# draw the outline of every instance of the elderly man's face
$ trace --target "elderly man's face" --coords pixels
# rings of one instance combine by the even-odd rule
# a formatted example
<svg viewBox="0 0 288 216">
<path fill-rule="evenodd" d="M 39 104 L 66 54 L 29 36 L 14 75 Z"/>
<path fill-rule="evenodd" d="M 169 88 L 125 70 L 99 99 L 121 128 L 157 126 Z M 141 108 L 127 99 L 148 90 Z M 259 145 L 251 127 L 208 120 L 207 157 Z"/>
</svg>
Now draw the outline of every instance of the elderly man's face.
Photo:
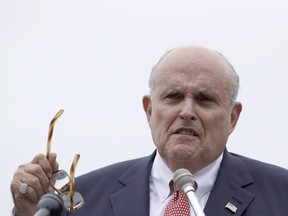
<svg viewBox="0 0 288 216">
<path fill-rule="evenodd" d="M 240 102 L 231 107 L 231 75 L 227 66 L 221 57 L 209 50 L 199 47 L 186 47 L 174 50 L 163 59 L 156 69 L 154 80 L 154 88 L 149 96 L 143 97 L 143 106 L 146 113 L 154 142 L 162 158 L 172 171 L 181 167 L 189 169 L 191 172 L 195 172 L 213 162 L 224 150 L 228 137 L 233 130 L 240 114 L 242 108 Z"/>
</svg>

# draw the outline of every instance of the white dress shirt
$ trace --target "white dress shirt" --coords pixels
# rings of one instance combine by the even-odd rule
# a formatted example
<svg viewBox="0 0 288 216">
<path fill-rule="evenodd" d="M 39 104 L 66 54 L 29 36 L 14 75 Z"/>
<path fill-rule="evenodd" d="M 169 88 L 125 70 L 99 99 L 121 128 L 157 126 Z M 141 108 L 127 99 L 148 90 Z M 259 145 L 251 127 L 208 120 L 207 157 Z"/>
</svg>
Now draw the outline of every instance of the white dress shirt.
<svg viewBox="0 0 288 216">
<path fill-rule="evenodd" d="M 165 209 L 169 202 L 172 198 L 172 192 L 169 186 L 169 183 L 173 178 L 174 173 L 169 169 L 160 156 L 157 151 L 153 164 L 150 177 L 150 216 L 164 216 Z M 203 210 L 205 206 L 217 176 L 223 156 L 222 153 L 216 160 L 204 168 L 193 174 L 194 178 L 198 185 L 198 189 L 196 191 L 196 195 L 201 206 Z M 193 210 L 191 206 L 190 210 L 191 216 L 195 215 Z"/>
</svg>

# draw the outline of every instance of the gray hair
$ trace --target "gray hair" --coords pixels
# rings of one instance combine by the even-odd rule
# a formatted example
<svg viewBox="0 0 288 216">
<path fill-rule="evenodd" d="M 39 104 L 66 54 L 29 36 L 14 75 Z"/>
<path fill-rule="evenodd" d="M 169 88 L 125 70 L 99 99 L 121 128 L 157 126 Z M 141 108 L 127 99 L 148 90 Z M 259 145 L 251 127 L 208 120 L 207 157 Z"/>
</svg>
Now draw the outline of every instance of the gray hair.
<svg viewBox="0 0 288 216">
<path fill-rule="evenodd" d="M 231 88 L 232 92 L 231 99 L 231 104 L 234 105 L 238 96 L 238 94 L 240 86 L 240 80 L 239 76 L 231 63 L 223 54 L 218 51 L 215 51 L 224 61 L 228 67 L 228 68 L 231 73 L 232 77 Z"/>
<path fill-rule="evenodd" d="M 240 86 L 240 80 L 238 75 L 232 64 L 229 61 L 223 54 L 218 51 L 215 51 L 215 53 L 223 59 L 232 75 L 231 78 L 232 78 L 231 87 L 232 94 L 231 97 L 231 105 L 234 105 L 236 101 L 238 94 Z M 150 71 L 149 83 L 150 93 L 152 92 L 155 87 L 154 79 L 155 73 L 159 65 L 165 57 L 175 49 L 176 48 L 174 48 L 165 52 L 158 61 L 152 68 L 151 73 Z"/>
<path fill-rule="evenodd" d="M 154 81 L 154 76 L 157 69 L 159 65 L 166 56 L 176 48 L 172 48 L 174 49 L 171 49 L 167 51 L 162 55 L 158 61 L 152 68 L 152 70 L 151 70 L 148 84 L 149 84 L 150 91 L 151 93 L 154 88 L 155 88 Z"/>
</svg>

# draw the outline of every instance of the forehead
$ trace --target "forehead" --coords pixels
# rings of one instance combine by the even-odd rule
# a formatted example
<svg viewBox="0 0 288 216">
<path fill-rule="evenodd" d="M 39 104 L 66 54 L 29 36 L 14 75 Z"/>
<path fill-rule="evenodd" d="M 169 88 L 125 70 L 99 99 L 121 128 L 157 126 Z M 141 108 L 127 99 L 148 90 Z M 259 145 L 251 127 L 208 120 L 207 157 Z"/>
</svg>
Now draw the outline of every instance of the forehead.
<svg viewBox="0 0 288 216">
<path fill-rule="evenodd" d="M 230 88 L 231 78 L 231 74 L 226 63 L 223 58 L 219 56 L 216 52 L 200 47 L 183 47 L 185 48 L 180 48 L 173 51 L 166 56 L 162 60 L 158 65 L 155 70 L 154 79 L 155 88 L 163 86 L 176 87 L 181 84 L 182 85 L 195 85 L 202 88 L 209 88 L 222 87 L 223 90 L 228 88 L 228 85 Z"/>
</svg>

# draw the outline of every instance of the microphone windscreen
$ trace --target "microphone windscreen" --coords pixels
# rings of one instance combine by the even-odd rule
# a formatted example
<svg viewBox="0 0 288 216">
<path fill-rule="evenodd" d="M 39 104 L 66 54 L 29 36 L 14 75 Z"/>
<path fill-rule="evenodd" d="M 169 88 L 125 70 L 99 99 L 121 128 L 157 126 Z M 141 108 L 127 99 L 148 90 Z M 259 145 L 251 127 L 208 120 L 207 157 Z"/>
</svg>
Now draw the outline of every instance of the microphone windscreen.
<svg viewBox="0 0 288 216">
<path fill-rule="evenodd" d="M 188 169 L 181 168 L 177 170 L 176 170 L 174 174 L 173 181 L 176 186 L 181 192 L 185 193 L 184 190 L 184 188 L 188 186 L 192 186 L 196 192 L 197 187 L 197 183 L 195 181 L 193 176 L 190 171 L 186 170 Z"/>
<path fill-rule="evenodd" d="M 62 211 L 63 205 L 63 201 L 61 197 L 57 194 L 53 193 L 48 193 L 44 195 L 40 198 L 40 199 L 37 205 L 37 209 L 39 210 L 43 209 L 47 209 L 50 211 L 51 215 L 60 215 Z"/>
</svg>

